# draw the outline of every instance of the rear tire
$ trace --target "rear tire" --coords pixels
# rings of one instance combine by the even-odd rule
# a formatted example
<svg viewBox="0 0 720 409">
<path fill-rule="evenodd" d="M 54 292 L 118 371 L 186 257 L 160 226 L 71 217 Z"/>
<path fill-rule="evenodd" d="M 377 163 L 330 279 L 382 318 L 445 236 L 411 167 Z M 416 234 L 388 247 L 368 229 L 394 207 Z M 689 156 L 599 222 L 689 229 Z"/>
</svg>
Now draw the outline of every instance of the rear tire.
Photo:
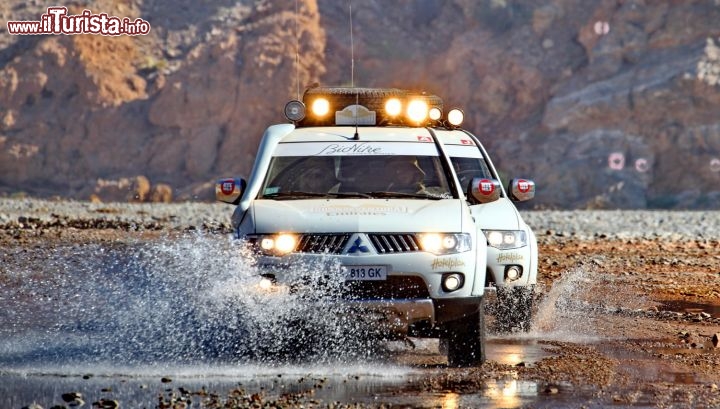
<svg viewBox="0 0 720 409">
<path fill-rule="evenodd" d="M 484 312 L 484 298 L 481 300 L 477 311 L 459 320 L 451 322 L 447 324 L 447 353 L 448 365 L 452 367 L 461 367 L 480 366 L 485 360 L 485 335 Z"/>
<path fill-rule="evenodd" d="M 499 332 L 511 332 L 516 331 L 529 332 L 531 325 L 534 296 L 534 286 L 526 287 L 497 287 L 497 301 L 495 319 L 495 325 Z"/>
</svg>

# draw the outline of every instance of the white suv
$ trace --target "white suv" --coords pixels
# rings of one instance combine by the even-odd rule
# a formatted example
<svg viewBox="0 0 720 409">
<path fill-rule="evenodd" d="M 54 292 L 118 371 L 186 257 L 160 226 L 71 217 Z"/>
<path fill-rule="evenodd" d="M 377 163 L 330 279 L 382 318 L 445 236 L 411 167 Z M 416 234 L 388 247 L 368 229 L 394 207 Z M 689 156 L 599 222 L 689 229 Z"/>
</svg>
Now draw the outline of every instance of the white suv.
<svg viewBox="0 0 720 409">
<path fill-rule="evenodd" d="M 303 291 L 300 281 L 310 279 L 293 273 L 317 265 L 312 274 L 341 283 L 331 291 L 342 293 L 336 301 L 381 316 L 386 330 L 414 336 L 442 338 L 451 366 L 477 365 L 484 361 L 484 297 L 486 286 L 529 289 L 536 283 L 537 249 L 533 233 L 523 222 L 510 199 L 525 200 L 535 195 L 533 181 L 513 180 L 510 184 L 510 198 L 503 190 L 491 162 L 476 137 L 459 128 L 463 114 L 457 108 L 443 115 L 442 100 L 434 95 L 416 94 L 396 89 L 336 88 L 313 88 L 306 91 L 302 101 L 292 101 L 285 106 L 286 117 L 294 124 L 272 125 L 265 131 L 249 181 L 235 178 L 219 180 L 216 185 L 217 200 L 238 205 L 232 218 L 237 238 L 245 240 L 253 252 L 264 286 Z M 524 310 L 519 314 L 509 314 L 507 321 L 522 328 L 532 306 L 527 302 L 516 303 L 518 297 L 503 296 L 501 301 Z"/>
</svg>

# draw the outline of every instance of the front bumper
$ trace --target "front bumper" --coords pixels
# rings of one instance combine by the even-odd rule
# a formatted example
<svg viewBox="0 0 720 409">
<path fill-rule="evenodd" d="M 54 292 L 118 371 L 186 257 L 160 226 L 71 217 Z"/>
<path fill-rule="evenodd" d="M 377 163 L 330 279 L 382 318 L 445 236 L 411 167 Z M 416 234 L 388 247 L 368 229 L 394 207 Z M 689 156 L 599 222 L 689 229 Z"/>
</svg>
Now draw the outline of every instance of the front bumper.
<svg viewBox="0 0 720 409">
<path fill-rule="evenodd" d="M 469 251 L 461 253 L 446 255 L 438 255 L 422 252 L 377 255 L 379 254 L 357 256 L 335 255 L 295 254 L 281 257 L 261 256 L 257 258 L 256 265 L 260 273 L 274 275 L 279 283 L 288 283 L 305 279 L 313 282 L 323 275 L 328 281 L 336 283 L 344 281 L 343 267 L 366 266 L 382 266 L 386 268 L 388 280 L 395 279 L 400 281 L 394 285 L 409 285 L 404 279 L 418 278 L 426 291 L 424 297 L 435 299 L 464 298 L 483 294 L 473 294 L 472 290 L 476 279 L 476 266 L 475 252 Z M 464 285 L 456 291 L 443 291 L 442 278 L 445 273 L 460 272 L 464 277 Z M 420 298 L 415 296 L 409 297 L 403 294 L 393 294 L 383 298 Z M 349 281 L 347 282 L 368 283 L 372 281 Z"/>
<path fill-rule="evenodd" d="M 353 256 L 341 256 L 296 254 L 284 257 L 259 257 L 257 266 L 261 274 L 272 274 L 279 286 L 286 286 L 288 291 L 300 294 L 307 293 L 324 299 L 328 294 L 334 303 L 341 303 L 352 309 L 361 309 L 364 313 L 357 316 L 370 316 L 389 332 L 420 335 L 442 328 L 444 323 L 460 319 L 476 311 L 482 298 L 472 294 L 475 272 L 474 251 L 444 256 L 416 252 L 412 254 Z M 387 267 L 388 275 L 385 281 L 345 281 L 341 266 L 383 265 Z M 461 272 L 465 278 L 464 285 L 456 291 L 444 291 L 441 283 L 443 275 L 450 272 Z"/>
<path fill-rule="evenodd" d="M 525 286 L 534 284 L 536 279 L 533 275 L 532 264 L 532 250 L 530 245 L 526 245 L 515 249 L 502 250 L 488 246 L 487 255 L 487 268 L 488 272 L 487 276 L 487 280 L 490 285 L 501 286 Z M 522 274 L 520 277 L 514 280 L 507 278 L 507 269 L 512 266 L 519 267 Z"/>
</svg>

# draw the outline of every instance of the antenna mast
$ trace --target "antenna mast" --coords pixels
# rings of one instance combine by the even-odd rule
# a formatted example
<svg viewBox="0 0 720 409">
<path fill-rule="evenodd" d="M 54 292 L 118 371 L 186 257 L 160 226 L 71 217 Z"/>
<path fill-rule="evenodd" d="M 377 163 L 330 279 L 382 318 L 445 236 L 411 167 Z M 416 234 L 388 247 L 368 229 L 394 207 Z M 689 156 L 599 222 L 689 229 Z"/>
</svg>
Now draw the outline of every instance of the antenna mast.
<svg viewBox="0 0 720 409">
<path fill-rule="evenodd" d="M 348 0 L 349 10 L 350 33 L 351 51 L 351 87 L 354 88 L 354 50 L 353 31 L 352 8 L 352 0 Z M 358 127 L 358 116 L 359 94 L 356 88 L 356 101 L 354 113 L 355 125 L 355 132 L 353 138 L 355 140 L 359 140 Z"/>
<path fill-rule="evenodd" d="M 295 21 L 296 43 L 296 54 L 295 58 L 296 78 L 296 100 L 300 101 L 300 92 L 299 58 L 299 23 L 298 25 L 299 15 L 298 0 L 295 0 Z"/>
<path fill-rule="evenodd" d="M 352 4 L 351 0 L 348 1 L 349 9 L 350 34 L 351 50 L 351 87 L 355 88 L 354 87 L 354 52 L 353 31 L 352 8 Z"/>
</svg>

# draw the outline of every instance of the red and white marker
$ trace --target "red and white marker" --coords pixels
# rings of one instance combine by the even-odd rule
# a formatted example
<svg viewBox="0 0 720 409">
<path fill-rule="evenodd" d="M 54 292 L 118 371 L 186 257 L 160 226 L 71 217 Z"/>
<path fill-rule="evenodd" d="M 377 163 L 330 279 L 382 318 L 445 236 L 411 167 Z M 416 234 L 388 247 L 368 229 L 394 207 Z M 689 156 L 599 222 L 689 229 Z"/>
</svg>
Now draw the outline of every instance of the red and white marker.
<svg viewBox="0 0 720 409">
<path fill-rule="evenodd" d="M 528 181 L 523 179 L 519 179 L 517 182 L 517 186 L 519 191 L 522 193 L 527 193 L 530 189 L 530 183 L 528 183 Z"/>
<path fill-rule="evenodd" d="M 221 183 L 221 192 L 226 195 L 229 195 L 233 193 L 235 189 L 235 182 L 232 180 L 226 180 Z"/>
<path fill-rule="evenodd" d="M 487 179 L 481 179 L 479 183 L 479 190 L 481 194 L 486 195 L 490 195 L 494 192 L 495 188 L 495 187 L 491 180 Z"/>
</svg>

